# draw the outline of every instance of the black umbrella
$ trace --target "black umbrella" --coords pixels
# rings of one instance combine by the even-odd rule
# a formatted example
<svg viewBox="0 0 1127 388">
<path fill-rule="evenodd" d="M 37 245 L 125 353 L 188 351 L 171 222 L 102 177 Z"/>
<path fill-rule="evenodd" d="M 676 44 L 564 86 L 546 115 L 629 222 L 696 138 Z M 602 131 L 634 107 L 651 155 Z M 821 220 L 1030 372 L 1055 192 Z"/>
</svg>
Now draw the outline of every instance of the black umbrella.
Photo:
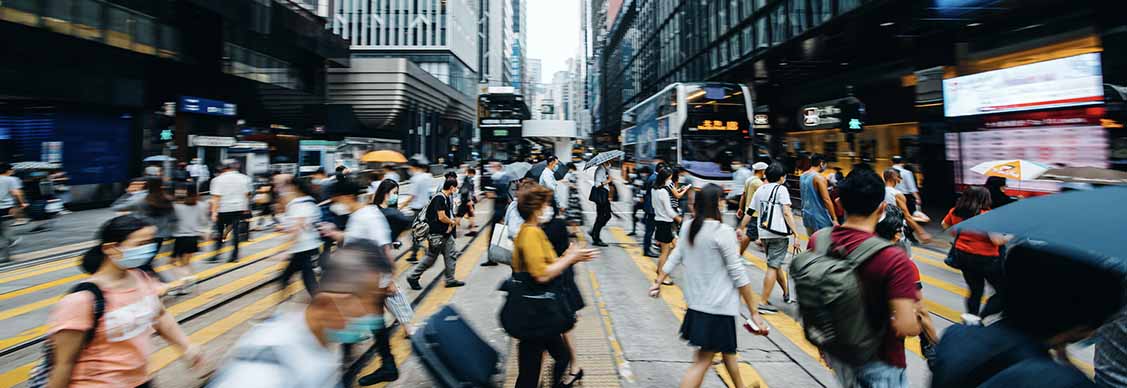
<svg viewBox="0 0 1127 388">
<path fill-rule="evenodd" d="M 955 226 L 956 230 L 1004 233 L 1036 241 L 1045 248 L 1076 259 L 1102 269 L 1127 275 L 1127 245 L 1124 241 L 1127 231 L 1127 206 L 1122 202 L 1127 196 L 1127 187 L 1118 186 L 1082 191 L 1075 191 L 1038 197 L 1022 200 L 971 218 Z"/>
<path fill-rule="evenodd" d="M 524 177 L 538 180 L 543 171 L 547 167 L 547 163 L 544 160 L 533 165 L 525 175 Z M 567 168 L 561 163 L 557 163 L 557 167 L 553 172 L 556 180 L 562 179 L 566 176 Z"/>
</svg>

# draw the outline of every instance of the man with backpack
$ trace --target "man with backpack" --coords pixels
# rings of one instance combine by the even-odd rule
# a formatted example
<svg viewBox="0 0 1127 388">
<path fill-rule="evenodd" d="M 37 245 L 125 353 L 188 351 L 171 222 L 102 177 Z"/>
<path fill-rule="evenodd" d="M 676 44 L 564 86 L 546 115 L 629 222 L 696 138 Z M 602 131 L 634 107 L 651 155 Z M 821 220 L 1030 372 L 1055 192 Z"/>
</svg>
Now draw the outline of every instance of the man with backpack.
<svg viewBox="0 0 1127 388">
<path fill-rule="evenodd" d="M 456 179 L 447 179 L 443 184 L 441 192 L 433 197 L 425 208 L 426 234 L 429 245 L 428 250 L 423 260 L 416 266 L 407 279 L 409 286 L 415 290 L 422 290 L 419 280 L 425 271 L 434 265 L 439 255 L 443 256 L 444 264 L 445 286 L 449 288 L 465 286 L 464 282 L 459 281 L 454 277 L 456 258 L 454 237 L 458 222 L 454 216 L 452 199 L 457 190 L 458 186 Z"/>
<path fill-rule="evenodd" d="M 792 238 L 796 224 L 793 217 L 789 192 L 783 184 L 786 178 L 786 171 L 779 163 L 767 167 L 765 176 L 768 183 L 762 185 L 753 193 L 748 205 L 749 209 L 756 209 L 763 222 L 756 222 L 756 236 L 764 248 L 768 268 L 765 275 L 762 289 L 763 303 L 757 309 L 762 314 L 773 314 L 778 312 L 777 308 L 769 303 L 769 298 L 777 281 L 782 289 L 784 303 L 795 303 L 789 290 L 786 274 L 783 268 L 788 249 L 792 245 L 797 252 L 800 243 L 797 238 Z M 747 224 L 753 217 L 745 214 L 737 233 L 750 229 Z"/>
<path fill-rule="evenodd" d="M 845 212 L 845 222 L 838 226 L 817 231 L 810 239 L 808 251 L 796 256 L 790 267 L 795 284 L 807 339 L 819 348 L 843 387 L 908 387 L 904 338 L 919 335 L 921 330 L 917 314 L 926 313 L 920 306 L 919 271 L 906 253 L 874 234 L 875 228 L 885 210 L 883 179 L 872 170 L 863 168 L 854 170 L 839 186 L 841 204 Z"/>
</svg>

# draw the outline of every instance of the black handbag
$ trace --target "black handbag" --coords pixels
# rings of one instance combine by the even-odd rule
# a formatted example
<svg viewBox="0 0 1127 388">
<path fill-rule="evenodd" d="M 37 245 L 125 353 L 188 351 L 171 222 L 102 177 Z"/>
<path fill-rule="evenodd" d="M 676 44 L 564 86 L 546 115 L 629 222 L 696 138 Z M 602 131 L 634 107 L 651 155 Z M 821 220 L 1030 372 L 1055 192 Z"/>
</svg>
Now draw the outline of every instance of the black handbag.
<svg viewBox="0 0 1127 388">
<path fill-rule="evenodd" d="M 558 278 L 546 284 L 537 283 L 528 272 L 514 272 L 511 278 L 504 282 L 500 289 L 509 292 L 500 313 L 501 327 L 511 336 L 518 339 L 543 338 L 559 335 L 571 329 L 576 321 L 574 311 L 567 302 L 566 295 Z"/>
<path fill-rule="evenodd" d="M 951 241 L 951 246 L 947 255 L 944 260 L 944 263 L 949 266 L 956 269 L 962 269 L 962 265 L 958 259 L 958 254 L 956 246 L 959 235 L 959 232 L 956 232 L 955 238 Z"/>
</svg>

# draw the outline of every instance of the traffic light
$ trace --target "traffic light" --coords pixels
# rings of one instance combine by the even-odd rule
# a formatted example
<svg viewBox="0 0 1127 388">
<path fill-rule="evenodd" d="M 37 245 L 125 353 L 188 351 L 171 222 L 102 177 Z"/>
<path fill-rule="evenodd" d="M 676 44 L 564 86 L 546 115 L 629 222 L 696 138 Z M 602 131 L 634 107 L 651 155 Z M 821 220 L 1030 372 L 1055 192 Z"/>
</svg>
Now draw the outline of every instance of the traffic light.
<svg viewBox="0 0 1127 388">
<path fill-rule="evenodd" d="M 863 103 L 854 97 L 847 97 L 840 102 L 839 106 L 841 110 L 840 117 L 842 125 L 842 131 L 846 133 L 859 133 L 863 131 L 865 119 L 865 108 Z"/>
</svg>

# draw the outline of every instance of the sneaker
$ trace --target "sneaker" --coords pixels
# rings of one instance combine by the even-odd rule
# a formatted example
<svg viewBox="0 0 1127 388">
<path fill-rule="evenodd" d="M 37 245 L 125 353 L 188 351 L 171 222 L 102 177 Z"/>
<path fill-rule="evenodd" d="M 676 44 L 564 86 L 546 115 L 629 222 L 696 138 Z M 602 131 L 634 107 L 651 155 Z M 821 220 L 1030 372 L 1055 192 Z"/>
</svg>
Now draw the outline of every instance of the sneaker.
<svg viewBox="0 0 1127 388">
<path fill-rule="evenodd" d="M 598 240 L 591 242 L 592 247 L 593 246 L 603 247 L 607 247 L 608 245 L 602 241 Z"/>
<path fill-rule="evenodd" d="M 416 263 L 419 261 L 417 257 L 410 257 L 406 259 L 406 262 L 411 263 Z"/>
<path fill-rule="evenodd" d="M 796 299 L 792 296 L 794 295 L 786 294 L 788 295 L 784 295 L 784 303 L 788 304 L 792 304 L 796 303 Z"/>
<path fill-rule="evenodd" d="M 646 252 L 643 254 L 645 257 L 656 258 L 660 257 L 660 255 L 656 253 L 652 252 Z"/>
<path fill-rule="evenodd" d="M 632 231 L 633 232 L 631 232 L 626 235 L 631 236 L 637 236 L 637 233 Z"/>
<path fill-rule="evenodd" d="M 760 304 L 757 308 L 758 312 L 761 314 L 773 314 L 778 313 L 778 309 L 776 307 L 772 306 L 769 304 Z"/>
<path fill-rule="evenodd" d="M 368 375 L 361 377 L 358 382 L 360 386 L 368 386 L 378 384 L 384 382 L 389 382 L 397 380 L 399 377 L 399 372 L 394 366 L 386 368 L 381 366 L 379 369 Z"/>
<path fill-rule="evenodd" d="M 448 288 L 455 288 L 464 286 L 466 283 L 461 281 L 455 280 L 454 281 L 450 281 L 445 283 L 445 287 Z"/>
<path fill-rule="evenodd" d="M 421 290 L 422 288 L 419 282 L 419 280 L 414 278 L 409 277 L 408 276 L 407 281 L 409 285 L 412 290 Z"/>
<path fill-rule="evenodd" d="M 494 266 L 498 266 L 499 264 L 496 262 L 491 261 L 487 260 L 487 261 L 482 263 L 481 266 L 486 267 Z"/>
<path fill-rule="evenodd" d="M 961 315 L 964 325 L 971 326 L 982 326 L 982 318 L 973 314 L 965 313 Z"/>
<path fill-rule="evenodd" d="M 465 236 L 469 237 L 473 237 L 478 235 L 478 232 L 476 231 L 470 231 L 465 234 Z"/>
</svg>

